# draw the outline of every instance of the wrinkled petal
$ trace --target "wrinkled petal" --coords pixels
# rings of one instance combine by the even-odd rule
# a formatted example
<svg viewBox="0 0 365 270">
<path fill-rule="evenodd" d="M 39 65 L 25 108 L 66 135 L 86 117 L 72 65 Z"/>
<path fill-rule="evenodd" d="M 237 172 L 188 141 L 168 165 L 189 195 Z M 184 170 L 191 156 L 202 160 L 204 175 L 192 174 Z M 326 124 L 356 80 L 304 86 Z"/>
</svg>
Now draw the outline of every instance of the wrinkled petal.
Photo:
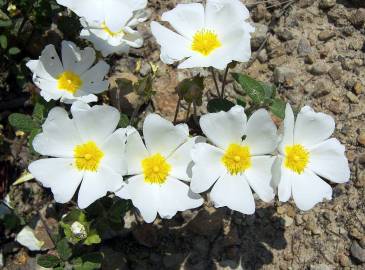
<svg viewBox="0 0 365 270">
<path fill-rule="evenodd" d="M 62 44 L 62 61 L 64 69 L 72 71 L 80 75 L 84 72 L 91 67 L 95 60 L 95 52 L 93 48 L 88 47 L 83 50 L 80 50 L 73 42 L 67 41 L 63 41 Z"/>
<path fill-rule="evenodd" d="M 96 0 L 57 0 L 57 3 L 66 7 L 70 9 L 77 14 L 77 15 L 81 17 L 85 17 L 88 21 L 102 21 L 104 18 L 104 12 L 100 12 L 104 10 L 104 1 Z"/>
<path fill-rule="evenodd" d="M 100 198 L 104 197 L 108 192 L 114 192 L 120 189 L 123 184 L 123 180 L 122 176 L 114 171 L 107 167 L 100 166 L 96 172 L 85 172 L 83 180 L 81 184 L 78 196 L 78 206 L 82 209 L 87 207 L 94 202 Z"/>
<path fill-rule="evenodd" d="M 313 109 L 308 106 L 304 106 L 301 110 L 298 115 L 296 120 L 294 132 L 294 143 L 303 145 L 307 147 L 313 146 L 318 143 L 322 142 L 330 137 L 334 131 L 335 127 L 335 123 L 333 118 L 329 115 L 322 113 L 317 113 L 313 111 Z"/>
<path fill-rule="evenodd" d="M 120 118 L 120 113 L 116 108 L 106 105 L 96 105 L 91 107 L 81 102 L 74 102 L 71 108 L 72 115 L 81 137 L 84 142 L 91 140 L 99 143 L 103 143 L 107 137 L 113 133 L 117 126 Z"/>
<path fill-rule="evenodd" d="M 51 188 L 53 194 L 56 202 L 61 203 L 65 203 L 71 200 L 75 192 L 81 181 L 83 176 L 83 172 L 76 169 L 73 164 L 73 159 L 55 158 L 51 158 L 47 159 L 42 159 L 35 161 L 30 164 L 28 168 L 30 172 L 42 185 L 46 187 Z"/>
<path fill-rule="evenodd" d="M 297 174 L 293 172 L 291 178 L 292 176 L 292 188 L 293 198 L 298 208 L 304 211 L 306 211 L 310 209 L 320 202 L 324 199 L 331 200 L 332 196 L 332 191 L 331 186 L 326 183 L 311 171 L 306 169 L 302 174 Z"/>
<path fill-rule="evenodd" d="M 272 201 L 275 195 L 273 189 L 270 185 L 271 179 L 272 178 L 271 171 L 272 165 L 275 158 L 270 156 L 259 156 L 255 157 L 252 157 L 251 161 L 252 163 L 251 167 L 244 172 L 247 180 L 250 186 L 263 201 L 268 202 Z"/>
<path fill-rule="evenodd" d="M 142 173 L 141 161 L 147 157 L 149 156 L 149 154 L 145 146 L 139 133 L 135 128 L 129 127 L 128 130 L 128 134 L 126 146 L 126 158 L 128 170 L 128 175 L 133 175 Z"/>
<path fill-rule="evenodd" d="M 233 143 L 240 144 L 242 141 L 242 137 L 245 133 L 246 125 L 247 118 L 244 112 L 244 108 L 238 105 L 236 105 L 227 112 L 210 113 L 203 115 L 200 119 L 200 125 L 203 132 L 208 138 L 212 143 L 218 146 L 223 149 L 226 149 L 229 145 Z"/>
<path fill-rule="evenodd" d="M 185 124 L 180 124 L 175 126 L 167 120 L 156 114 L 149 114 L 146 118 L 143 125 L 143 132 L 146 146 L 150 154 L 159 153 L 165 157 L 168 157 L 176 149 L 188 139 L 189 133 L 188 126 Z"/>
<path fill-rule="evenodd" d="M 178 179 L 186 181 L 190 181 L 192 174 L 191 170 L 193 165 L 192 159 L 190 154 L 192 149 L 196 143 L 200 141 L 204 141 L 205 140 L 201 137 L 195 137 L 190 139 L 182 145 L 169 157 L 167 161 L 171 166 L 171 170 L 170 175 L 177 178 Z"/>
<path fill-rule="evenodd" d="M 60 74 L 64 71 L 62 64 L 54 46 L 55 45 L 47 45 L 42 52 L 39 60 L 42 63 L 44 70 L 54 78 L 57 79 Z"/>
<path fill-rule="evenodd" d="M 144 182 L 144 178 L 143 175 L 138 175 L 128 179 L 126 184 L 120 191 L 116 192 L 116 195 L 124 199 L 131 199 L 133 204 L 139 211 L 145 222 L 150 223 L 154 221 L 156 217 L 159 204 L 159 189 L 160 189 L 159 185 L 151 184 Z"/>
<path fill-rule="evenodd" d="M 210 196 L 211 200 L 214 202 L 215 207 L 221 207 L 226 206 L 231 209 L 240 212 L 244 214 L 253 214 L 255 211 L 255 204 L 254 200 L 253 195 L 250 188 L 244 175 L 236 175 L 234 176 L 227 173 L 218 180 L 213 187 Z"/>
<path fill-rule="evenodd" d="M 271 153 L 276 149 L 278 139 L 277 136 L 277 131 L 276 127 L 267 111 L 263 109 L 260 109 L 255 112 L 252 115 L 249 119 L 247 123 L 246 134 L 246 139 L 243 144 L 247 144 L 250 148 L 251 155 L 261 155 Z"/>
<path fill-rule="evenodd" d="M 310 151 L 310 159 L 309 168 L 319 175 L 333 182 L 338 183 L 343 183 L 349 181 L 350 175 L 350 171 L 348 161 L 345 155 L 345 147 L 336 139 L 332 138 L 321 143 L 314 147 Z"/>
<path fill-rule="evenodd" d="M 74 123 L 69 117 L 67 112 L 63 108 L 59 107 L 54 107 L 49 113 L 46 120 L 42 126 L 43 132 L 39 134 L 34 138 L 33 142 L 33 146 L 34 150 L 43 155 L 58 157 L 73 157 L 73 151 L 75 146 L 81 142 L 81 139 Z"/>
<path fill-rule="evenodd" d="M 221 159 L 224 154 L 222 150 L 216 147 L 209 144 L 203 143 L 197 143 L 191 151 L 191 156 L 194 162 L 192 170 L 192 177 L 190 185 L 193 192 L 199 193 L 203 192 L 209 189 L 219 177 L 225 173 L 226 171 L 223 164 L 222 165 Z"/>
</svg>

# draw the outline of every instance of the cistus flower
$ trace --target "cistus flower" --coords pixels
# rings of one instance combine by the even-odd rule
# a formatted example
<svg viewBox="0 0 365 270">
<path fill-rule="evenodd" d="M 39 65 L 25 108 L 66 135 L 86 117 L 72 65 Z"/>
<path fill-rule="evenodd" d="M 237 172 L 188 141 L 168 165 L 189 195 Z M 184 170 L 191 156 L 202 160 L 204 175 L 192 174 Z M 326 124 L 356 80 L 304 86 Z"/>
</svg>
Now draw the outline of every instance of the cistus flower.
<svg viewBox="0 0 365 270">
<path fill-rule="evenodd" d="M 68 114 L 63 108 L 57 107 L 52 109 L 42 127 L 43 132 L 35 137 L 33 143 L 34 150 L 42 155 L 53 157 L 38 160 L 33 162 L 29 165 L 29 172 L 46 187 L 50 187 L 57 203 L 66 203 L 71 199 L 79 186 L 78 201 L 78 207 L 84 208 L 105 195 L 108 191 L 114 192 L 121 188 L 123 183 L 123 176 L 127 172 L 124 158 L 125 142 L 126 138 L 124 129 L 115 130 L 120 118 L 120 114 L 115 108 L 105 105 L 96 105 L 92 107 L 82 102 L 76 102 L 71 106 L 72 119 L 69 118 Z"/>
<path fill-rule="evenodd" d="M 302 210 L 309 210 L 316 204 L 325 198 L 330 200 L 332 196 L 332 187 L 320 178 L 324 178 L 336 183 L 343 183 L 348 181 L 350 176 L 350 172 L 347 160 L 344 153 L 345 148 L 337 139 L 333 138 L 329 139 L 335 128 L 335 123 L 332 117 L 326 114 L 314 112 L 312 108 L 305 106 L 299 112 L 295 121 L 293 112 L 291 106 L 287 103 L 285 114 L 283 134 L 282 140 L 278 147 L 278 155 L 273 167 L 273 185 L 278 187 L 278 192 L 279 200 L 285 202 L 292 196 L 296 205 Z"/>
<path fill-rule="evenodd" d="M 85 0 L 57 0 L 58 3 L 69 8 L 81 17 L 80 21 L 84 29 L 80 33 L 81 37 L 88 40 L 93 43 L 96 49 L 100 51 L 104 57 L 113 53 L 127 53 L 130 47 L 140 48 L 143 44 L 143 39 L 142 35 L 133 29 L 137 24 L 146 20 L 147 16 L 143 9 L 147 6 L 147 0 L 99 0 L 95 1 Z"/>
<path fill-rule="evenodd" d="M 189 152 L 199 137 L 189 138 L 189 130 L 186 124 L 175 125 L 156 114 L 151 114 L 146 117 L 143 126 L 144 144 L 138 132 L 134 128 L 129 128 L 126 146 L 126 157 L 128 170 L 128 174 L 133 176 L 126 180 L 126 185 L 115 194 L 124 199 L 131 199 L 135 207 L 137 207 L 145 221 L 149 223 L 154 221 L 158 213 L 163 218 L 172 218 L 178 211 L 182 211 L 200 206 L 204 200 L 198 195 L 190 191 L 189 186 L 181 181 L 190 181 L 190 170 L 192 162 Z"/>
<path fill-rule="evenodd" d="M 194 164 L 192 171 L 191 190 L 197 193 L 203 192 L 213 186 L 210 194 L 210 198 L 216 207 L 221 207 L 226 206 L 233 210 L 246 214 L 251 214 L 255 212 L 255 204 L 253 195 L 251 189 L 265 202 L 270 202 L 274 197 L 274 191 L 270 185 L 271 177 L 271 169 L 274 157 L 268 154 L 272 153 L 275 149 L 277 145 L 277 130 L 267 111 L 263 109 L 258 110 L 252 115 L 248 121 L 243 107 L 236 105 L 227 112 L 210 113 L 202 116 L 200 120 L 200 125 L 203 132 L 214 146 L 206 143 L 197 143 L 192 149 L 191 154 Z"/>
<path fill-rule="evenodd" d="M 151 30 L 159 45 L 161 45 L 161 59 L 164 63 L 171 64 L 177 61 L 182 61 L 178 68 L 211 67 L 219 69 L 224 69 L 230 62 L 234 61 L 243 62 L 248 61 L 251 55 L 250 38 L 250 34 L 255 29 L 246 21 L 249 17 L 249 12 L 245 6 L 238 0 L 207 0 L 205 8 L 202 4 L 198 3 L 186 4 L 179 4 L 173 9 L 162 14 L 162 20 L 168 22 L 177 31 L 174 32 L 156 22 L 151 22 Z"/>
<path fill-rule="evenodd" d="M 31 60 L 27 63 L 27 67 L 33 72 L 33 81 L 41 90 L 40 94 L 46 101 L 55 100 L 60 100 L 66 103 L 71 103 L 77 100 L 88 103 L 97 101 L 98 99 L 96 95 L 108 89 L 109 83 L 104 78 L 107 74 L 109 70 L 109 65 L 102 61 L 92 66 L 95 61 L 95 52 L 93 48 L 88 47 L 81 51 L 74 43 L 67 41 L 62 41 L 62 63 L 53 45 L 47 45 L 40 56 L 39 60 Z"/>
</svg>

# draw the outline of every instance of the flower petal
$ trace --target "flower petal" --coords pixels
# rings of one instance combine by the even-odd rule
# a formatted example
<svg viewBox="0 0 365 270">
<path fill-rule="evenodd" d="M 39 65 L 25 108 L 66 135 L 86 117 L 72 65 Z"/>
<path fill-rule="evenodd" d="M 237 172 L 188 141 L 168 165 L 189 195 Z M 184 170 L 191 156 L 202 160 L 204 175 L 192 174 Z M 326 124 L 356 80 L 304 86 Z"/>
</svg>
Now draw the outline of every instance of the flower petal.
<svg viewBox="0 0 365 270">
<path fill-rule="evenodd" d="M 74 123 L 69 117 L 67 112 L 63 108 L 59 107 L 54 107 L 49 113 L 46 120 L 42 126 L 43 132 L 39 134 L 34 138 L 33 143 L 34 150 L 43 155 L 58 157 L 73 157 L 73 151 L 75 146 L 81 142 L 81 139 Z"/>
<path fill-rule="evenodd" d="M 173 9 L 162 14 L 161 19 L 170 23 L 171 26 L 181 35 L 188 39 L 192 39 L 192 38 L 196 32 L 204 28 L 204 8 L 202 4 L 198 3 L 192 3 L 188 4 L 179 4 Z"/>
<path fill-rule="evenodd" d="M 279 199 L 281 202 L 285 202 L 289 200 L 292 194 L 292 184 L 296 175 L 298 175 L 296 173 L 290 170 L 284 168 L 281 159 L 281 164 L 279 160 L 276 162 L 278 162 L 277 166 L 280 166 L 280 181 L 278 187 L 278 195 Z"/>
<path fill-rule="evenodd" d="M 91 67 L 95 60 L 95 52 L 93 48 L 88 47 L 81 51 L 73 42 L 67 41 L 62 41 L 62 61 L 64 69 L 72 71 L 80 75 L 84 72 Z"/>
<path fill-rule="evenodd" d="M 245 133 L 246 125 L 247 118 L 244 112 L 244 108 L 238 105 L 236 105 L 227 112 L 210 113 L 203 115 L 200 119 L 200 125 L 204 134 L 205 134 L 212 143 L 225 150 L 229 145 L 233 143 L 240 144 L 242 141 L 242 137 Z"/>
<path fill-rule="evenodd" d="M 44 70 L 54 78 L 57 79 L 60 74 L 64 71 L 62 64 L 58 55 L 55 49 L 54 45 L 47 45 L 42 52 L 40 58 L 40 62 L 42 63 Z"/>
<path fill-rule="evenodd" d="M 74 12 L 80 17 L 84 17 L 89 21 L 100 21 L 104 20 L 104 1 L 96 0 L 57 0 L 57 3 L 66 7 L 70 9 Z"/>
<path fill-rule="evenodd" d="M 81 181 L 83 176 L 83 172 L 76 170 L 73 164 L 73 159 L 55 158 L 49 158 L 47 159 L 42 159 L 35 161 L 30 164 L 28 168 L 31 174 L 46 187 L 51 188 L 53 194 L 56 202 L 61 203 L 65 203 L 71 200 L 75 192 Z"/>
<path fill-rule="evenodd" d="M 247 144 L 250 148 L 251 155 L 261 155 L 271 153 L 276 149 L 277 144 L 278 140 L 277 135 L 277 131 L 276 127 L 267 111 L 263 109 L 260 109 L 252 114 L 247 123 L 246 134 L 246 139 L 243 144 Z"/>
<path fill-rule="evenodd" d="M 327 139 L 331 136 L 334 131 L 335 127 L 335 123 L 333 118 L 329 115 L 322 113 L 317 113 L 313 111 L 313 109 L 308 106 L 302 108 L 297 117 L 294 132 L 294 143 L 302 144 L 307 147 L 310 147 Z"/>
<path fill-rule="evenodd" d="M 192 148 L 191 152 L 191 156 L 194 162 L 194 165 L 192 169 L 192 177 L 191 181 L 190 186 L 193 192 L 200 193 L 205 191 L 209 189 L 220 176 L 224 174 L 226 170 L 221 162 L 221 159 L 224 154 L 222 150 L 216 147 L 206 143 L 198 143 Z"/>
<path fill-rule="evenodd" d="M 127 180 L 127 184 L 120 190 L 115 194 L 124 199 L 131 199 L 133 204 L 140 212 L 144 220 L 148 223 L 150 223 L 154 221 L 157 215 L 157 211 L 159 204 L 159 189 L 160 189 L 159 185 L 145 183 L 143 175 L 138 175 L 133 177 L 132 177 Z"/>
<path fill-rule="evenodd" d="M 123 185 L 123 177 L 111 169 L 107 167 L 100 166 L 96 172 L 85 172 L 83 180 L 81 184 L 78 196 L 78 204 L 79 208 L 83 209 L 87 207 L 94 202 L 100 198 L 104 197 L 108 192 L 114 192 L 120 189 Z"/>
<path fill-rule="evenodd" d="M 116 108 L 106 105 L 96 105 L 91 107 L 81 102 L 74 102 L 71 108 L 72 115 L 81 137 L 83 141 L 87 141 L 91 140 L 95 141 L 100 144 L 104 143 L 106 138 L 113 133 L 117 126 L 120 118 L 120 113 Z"/>
<path fill-rule="evenodd" d="M 192 159 L 191 156 L 191 151 L 195 144 L 198 142 L 204 141 L 203 137 L 197 137 L 191 138 L 186 142 L 176 149 L 176 151 L 169 157 L 167 161 L 171 166 L 171 170 L 170 175 L 177 178 L 178 179 L 186 181 L 190 181 L 192 174 L 191 170 L 193 165 Z"/>
<path fill-rule="evenodd" d="M 280 143 L 278 147 L 279 152 L 283 154 L 284 154 L 286 144 L 287 145 L 293 145 L 294 143 L 294 114 L 292 109 L 289 103 L 287 103 L 286 106 L 285 113 L 285 117 L 283 123 L 282 132 L 283 130 L 283 136 Z"/>
<path fill-rule="evenodd" d="M 188 185 L 172 177 L 168 177 L 167 181 L 162 185 L 160 186 L 159 197 L 159 203 L 158 212 L 162 218 L 170 219 L 179 211 L 183 211 L 194 208 L 198 207 L 203 204 L 203 200 L 200 195 L 191 192 Z"/>
<path fill-rule="evenodd" d="M 108 89 L 109 84 L 107 80 L 103 80 L 109 71 L 110 66 L 105 62 L 101 60 L 89 70 L 82 74 L 81 79 L 83 82 L 82 88 L 80 88 L 88 93 L 93 93 L 95 94 L 100 93 Z"/>
<path fill-rule="evenodd" d="M 304 211 L 311 209 L 316 204 L 320 202 L 324 199 L 331 200 L 332 196 L 332 191 L 331 186 L 326 183 L 311 171 L 306 169 L 302 174 L 297 174 L 293 172 L 292 186 L 293 198 L 298 208 Z"/>
<path fill-rule="evenodd" d="M 140 135 L 136 129 L 129 126 L 127 132 L 128 134 L 126 146 L 126 158 L 128 170 L 128 175 L 133 175 L 142 173 L 141 161 L 145 158 L 149 156 L 149 154 L 144 144 Z"/>
<path fill-rule="evenodd" d="M 166 158 L 170 156 L 180 145 L 187 141 L 189 134 L 188 126 L 185 124 L 180 124 L 175 126 L 167 120 L 156 114 L 149 114 L 146 118 L 143 125 L 143 132 L 146 146 L 150 154 L 160 153 L 162 155 Z"/>
<path fill-rule="evenodd" d="M 104 7 L 105 23 L 109 29 L 113 32 L 117 32 L 121 30 L 133 16 L 133 10 L 125 1 L 115 0 L 104 0 Z"/>
<path fill-rule="evenodd" d="M 271 172 L 272 165 L 275 158 L 270 156 L 256 156 L 251 159 L 252 163 L 251 167 L 244 172 L 247 180 L 250 186 L 263 201 L 268 202 L 272 201 L 275 195 L 273 189 L 270 185 L 271 177 L 272 177 Z"/>
<path fill-rule="evenodd" d="M 119 174 L 124 175 L 126 174 L 127 170 L 125 151 L 126 134 L 125 129 L 118 129 L 106 139 L 105 143 L 101 146 L 101 150 L 103 151 L 105 155 L 102 160 L 101 166 L 107 167 Z"/>
<path fill-rule="evenodd" d="M 253 214 L 255 211 L 255 204 L 253 196 L 250 188 L 244 175 L 237 175 L 233 176 L 228 173 L 219 178 L 213 187 L 210 196 L 211 199 L 214 203 L 215 207 L 221 207 L 226 206 L 231 209 L 240 212 L 244 214 Z"/>
<path fill-rule="evenodd" d="M 180 35 L 172 31 L 156 22 L 152 21 L 151 24 L 151 30 L 153 35 L 156 39 L 157 43 L 161 46 L 161 60 L 167 64 L 170 64 L 176 61 L 179 61 L 183 59 L 192 55 L 192 51 L 189 49 L 191 41 Z"/>
<path fill-rule="evenodd" d="M 350 175 L 350 171 L 347 159 L 345 155 L 345 148 L 336 138 L 332 138 L 325 141 L 312 148 L 310 151 L 310 161 L 309 168 L 322 177 L 323 177 L 336 183 L 344 183 L 349 181 Z"/>
</svg>

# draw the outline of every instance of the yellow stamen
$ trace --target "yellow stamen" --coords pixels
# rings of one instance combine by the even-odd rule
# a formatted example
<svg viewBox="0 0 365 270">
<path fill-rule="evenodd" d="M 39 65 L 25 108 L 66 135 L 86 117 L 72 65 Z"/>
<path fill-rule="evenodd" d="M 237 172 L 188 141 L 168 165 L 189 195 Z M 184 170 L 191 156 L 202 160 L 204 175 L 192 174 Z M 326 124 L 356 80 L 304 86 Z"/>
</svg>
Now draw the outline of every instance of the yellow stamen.
<svg viewBox="0 0 365 270">
<path fill-rule="evenodd" d="M 295 145 L 286 146 L 285 149 L 285 158 L 284 163 L 285 167 L 299 174 L 303 173 L 309 162 L 309 151 L 305 149 L 302 145 L 298 144 L 293 144 Z"/>
<path fill-rule="evenodd" d="M 102 30 L 108 34 L 109 36 L 114 37 L 119 35 L 123 36 L 124 34 L 123 29 L 120 30 L 116 32 L 114 32 L 107 26 L 105 22 L 104 21 L 101 25 Z"/>
<path fill-rule="evenodd" d="M 235 175 L 243 172 L 247 169 L 251 167 L 251 159 L 250 150 L 248 146 L 243 146 L 236 144 L 230 144 L 221 160 L 222 162 L 230 173 L 230 174 Z"/>
<path fill-rule="evenodd" d="M 207 56 L 213 52 L 217 48 L 221 47 L 221 43 L 219 39 L 217 34 L 213 31 L 205 29 L 204 29 L 197 31 L 193 37 L 193 41 L 191 47 L 192 50 L 200 53 L 205 56 Z"/>
<path fill-rule="evenodd" d="M 59 75 L 57 83 L 57 86 L 59 90 L 63 90 L 71 93 L 74 94 L 80 89 L 82 85 L 82 81 L 79 75 L 71 71 L 65 71 Z"/>
<path fill-rule="evenodd" d="M 98 170 L 100 163 L 101 160 L 104 156 L 104 154 L 97 145 L 92 141 L 90 141 L 83 144 L 77 145 L 74 149 L 74 153 L 75 165 L 78 170 L 90 171 L 94 172 Z"/>
<path fill-rule="evenodd" d="M 171 166 L 161 154 L 156 154 L 142 160 L 142 162 L 141 163 L 144 175 L 144 181 L 151 184 L 163 184 L 166 180 L 171 170 Z"/>
</svg>

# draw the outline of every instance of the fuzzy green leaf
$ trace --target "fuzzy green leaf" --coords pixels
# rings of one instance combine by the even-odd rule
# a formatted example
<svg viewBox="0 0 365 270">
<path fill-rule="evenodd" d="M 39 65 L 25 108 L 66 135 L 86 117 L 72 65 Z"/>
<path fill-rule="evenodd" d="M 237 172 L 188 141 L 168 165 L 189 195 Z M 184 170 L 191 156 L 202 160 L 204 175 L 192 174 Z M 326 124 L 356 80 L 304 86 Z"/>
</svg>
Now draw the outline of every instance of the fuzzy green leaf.
<svg viewBox="0 0 365 270">
<path fill-rule="evenodd" d="M 5 50 L 6 49 L 8 45 L 8 41 L 7 36 L 3 35 L 0 35 L 0 47 Z"/>
<path fill-rule="evenodd" d="M 20 53 L 21 51 L 19 48 L 15 47 L 10 47 L 8 51 L 9 55 L 16 55 Z"/>
<path fill-rule="evenodd" d="M 101 239 L 97 232 L 95 230 L 91 230 L 88 235 L 88 236 L 83 243 L 86 245 L 88 245 L 99 244 L 101 241 Z"/>
<path fill-rule="evenodd" d="M 37 260 L 37 264 L 45 268 L 50 268 L 55 267 L 60 264 L 60 259 L 58 257 L 51 255 L 46 254 L 48 255 L 43 255 L 39 256 Z"/>
<path fill-rule="evenodd" d="M 63 261 L 67 261 L 72 255 L 72 250 L 69 245 L 67 239 L 63 238 L 65 239 L 63 239 L 57 243 L 56 247 L 57 249 L 57 251 L 60 257 Z"/>
<path fill-rule="evenodd" d="M 31 132 L 35 129 L 39 128 L 39 124 L 38 124 L 28 115 L 18 113 L 14 113 L 10 115 L 8 119 L 11 126 L 12 126 L 18 130 L 21 130 L 25 132 Z"/>
<path fill-rule="evenodd" d="M 274 99 L 272 103 L 269 108 L 270 108 L 270 110 L 273 114 L 282 119 L 284 119 L 285 115 L 285 111 L 286 103 L 282 100 L 277 98 L 275 99 Z"/>
</svg>

